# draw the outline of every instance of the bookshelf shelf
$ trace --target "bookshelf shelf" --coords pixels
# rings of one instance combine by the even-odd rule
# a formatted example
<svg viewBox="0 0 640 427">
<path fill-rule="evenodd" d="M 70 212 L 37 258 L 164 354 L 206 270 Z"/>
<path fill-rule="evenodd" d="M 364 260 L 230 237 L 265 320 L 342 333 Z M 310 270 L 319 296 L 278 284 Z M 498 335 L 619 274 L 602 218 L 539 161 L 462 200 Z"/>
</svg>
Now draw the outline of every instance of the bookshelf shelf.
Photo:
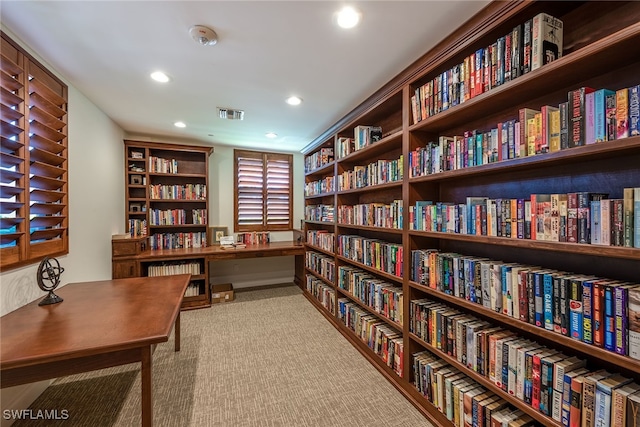
<svg viewBox="0 0 640 427">
<path fill-rule="evenodd" d="M 305 220 L 306 223 L 309 224 L 323 225 L 332 226 L 336 223 L 335 222 L 327 221 L 315 221 Z"/>
<path fill-rule="evenodd" d="M 332 161 L 322 166 L 306 172 L 305 173 L 306 176 L 314 177 L 315 176 L 320 176 L 324 175 L 328 172 L 332 172 L 334 167 L 334 161 Z"/>
<path fill-rule="evenodd" d="M 366 270 L 379 276 L 394 282 L 402 283 L 402 278 L 385 272 L 372 267 L 368 266 L 364 264 L 336 254 L 336 259 L 355 266 L 364 270 Z"/>
<path fill-rule="evenodd" d="M 377 312 L 371 307 L 367 305 L 354 295 L 346 290 L 336 286 L 337 291 L 341 294 L 345 296 L 362 308 L 395 328 L 398 332 L 402 332 L 403 328 L 401 324 L 387 317 L 382 314 Z"/>
<path fill-rule="evenodd" d="M 635 248 L 620 247 L 588 244 L 569 243 L 550 241 L 541 241 L 535 240 L 485 236 L 451 233 L 410 230 L 409 234 L 415 236 L 431 237 L 443 240 L 449 240 L 478 243 L 502 246 L 568 253 L 634 260 L 640 261 L 640 251 Z"/>
<path fill-rule="evenodd" d="M 306 201 L 307 200 L 322 199 L 320 198 L 332 197 L 334 194 L 334 192 L 327 192 L 329 193 L 324 193 L 315 195 L 311 195 L 305 196 Z"/>
<path fill-rule="evenodd" d="M 190 224 L 152 225 L 150 219 L 154 210 L 172 211 L 185 209 L 187 218 L 191 219 L 191 209 L 198 209 L 208 213 L 209 203 L 207 199 L 183 199 L 151 198 L 151 186 L 159 184 L 181 189 L 187 187 L 208 184 L 208 159 L 213 149 L 206 147 L 191 146 L 163 143 L 156 143 L 125 140 L 125 214 L 127 231 L 133 235 L 132 229 L 142 234 L 136 236 L 146 238 L 150 248 L 187 241 L 191 241 L 194 246 L 207 243 L 207 224 Z M 208 284 L 208 265 L 201 257 L 191 259 L 167 259 L 161 261 L 179 263 L 188 261 L 200 263 L 202 274 L 191 276 L 191 286 L 199 288 L 200 296 L 186 296 L 182 304 L 183 309 L 206 307 L 210 305 L 210 290 Z M 148 263 L 143 263 L 142 268 L 132 266 L 130 261 L 119 262 L 117 267 L 114 260 L 113 278 L 138 276 L 147 274 Z M 181 173 L 159 173 L 149 171 L 151 164 L 176 168 Z"/>
<path fill-rule="evenodd" d="M 504 399 L 512 407 L 531 417 L 538 423 L 555 427 L 562 424 L 515 397 L 504 392 L 482 376 L 462 366 L 456 359 L 431 346 L 410 331 L 410 302 L 425 299 L 444 305 L 449 309 L 477 316 L 491 324 L 533 341 L 538 342 L 567 356 L 577 356 L 585 359 L 590 370 L 602 367 L 640 382 L 640 361 L 516 319 L 464 299 L 412 281 L 412 251 L 433 249 L 441 252 L 639 284 L 640 248 L 455 233 L 411 230 L 409 209 L 424 201 L 464 206 L 468 198 L 510 199 L 530 200 L 532 194 L 607 193 L 609 199 L 622 199 L 624 189 L 640 187 L 640 135 L 609 140 L 530 156 L 510 156 L 514 158 L 488 162 L 494 159 L 491 152 L 482 151 L 484 164 L 409 178 L 409 171 L 415 168 L 408 156 L 432 142 L 435 150 L 457 147 L 455 154 L 465 153 L 458 149 L 454 139 L 453 146 L 444 144 L 455 136 L 489 134 L 498 124 L 520 119 L 520 109 L 539 109 L 568 101 L 568 93 L 583 87 L 616 91 L 640 84 L 640 2 L 493 2 L 315 139 L 302 152 L 310 156 L 322 148 L 335 147 L 336 155 L 351 138 L 360 137 L 361 125 L 382 128 L 382 138 L 306 175 L 306 183 L 334 175 L 336 191 L 304 199 L 308 206 L 320 203 L 334 206 L 336 221 L 348 206 L 391 203 L 402 199 L 403 223 L 400 229 L 304 221 L 304 230 L 324 230 L 338 236 L 355 235 L 363 238 L 401 244 L 404 252 L 402 278 L 378 270 L 335 253 L 321 250 L 305 243 L 305 248 L 334 258 L 336 267 L 354 266 L 392 284 L 402 284 L 404 323 L 402 326 L 404 370 L 402 379 L 381 368 L 369 350 L 349 329 L 318 303 L 313 303 L 417 407 L 435 424 L 450 427 L 453 424 L 415 388 L 414 353 L 427 350 L 464 373 L 473 381 Z M 412 97 L 428 84 L 437 85 L 445 74 L 481 50 L 489 48 L 542 11 L 563 21 L 563 56 L 414 123 Z M 379 185 L 339 191 L 338 178 L 353 179 L 351 173 L 355 167 L 366 167 L 381 160 L 403 159 L 402 180 Z M 442 153 L 441 167 L 437 171 L 466 164 L 458 157 Z M 337 294 L 359 306 L 358 300 L 337 285 L 334 286 Z"/>
<path fill-rule="evenodd" d="M 332 256 L 334 255 L 333 252 L 327 251 L 321 248 L 314 245 L 308 244 L 310 243 L 305 243 L 306 247 L 308 247 L 310 250 L 322 253 L 327 255 Z"/>
<path fill-rule="evenodd" d="M 321 280 L 322 281 L 333 288 L 334 284 L 326 278 L 321 275 L 314 270 L 313 270 L 309 268 L 305 268 L 306 272 Z"/>
</svg>

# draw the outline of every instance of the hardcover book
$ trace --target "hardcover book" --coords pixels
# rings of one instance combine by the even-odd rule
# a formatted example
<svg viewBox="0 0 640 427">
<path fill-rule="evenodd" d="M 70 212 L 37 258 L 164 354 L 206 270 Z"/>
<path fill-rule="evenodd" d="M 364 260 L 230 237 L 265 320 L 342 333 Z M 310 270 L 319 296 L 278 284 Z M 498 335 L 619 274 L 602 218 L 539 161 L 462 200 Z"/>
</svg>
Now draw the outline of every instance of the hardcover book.
<svg viewBox="0 0 640 427">
<path fill-rule="evenodd" d="M 629 88 L 628 92 L 629 102 L 629 136 L 636 136 L 640 135 L 640 85 L 636 85 Z"/>
<path fill-rule="evenodd" d="M 585 129 L 586 123 L 586 112 L 585 110 L 586 102 L 585 98 L 587 93 L 595 92 L 595 89 L 588 87 L 581 87 L 581 88 L 574 90 L 568 92 L 569 112 L 569 148 L 585 145 L 586 137 L 586 133 Z"/>
<path fill-rule="evenodd" d="M 543 65 L 562 57 L 563 43 L 563 22 L 556 18 L 545 13 L 540 13 L 533 18 L 532 25 L 532 29 L 531 70 L 535 70 Z"/>
</svg>

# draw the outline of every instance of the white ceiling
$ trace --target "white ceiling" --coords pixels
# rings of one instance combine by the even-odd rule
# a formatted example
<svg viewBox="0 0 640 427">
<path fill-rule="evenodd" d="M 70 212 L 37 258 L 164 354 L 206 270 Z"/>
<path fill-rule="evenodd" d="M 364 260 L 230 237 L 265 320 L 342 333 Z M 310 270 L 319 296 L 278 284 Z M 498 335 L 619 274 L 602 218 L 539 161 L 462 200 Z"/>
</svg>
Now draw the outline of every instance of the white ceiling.
<svg viewBox="0 0 640 427">
<path fill-rule="evenodd" d="M 2 26 L 14 34 L 132 136 L 193 141 L 213 145 L 230 145 L 256 149 L 297 152 L 386 83 L 488 3 L 488 1 L 362 1 L 349 3 L 362 12 L 361 24 L 350 31 L 335 26 L 334 12 L 345 3 L 337 1 L 24 1 L 1 0 L 0 15 Z M 190 38 L 187 30 L 195 24 L 207 25 L 217 32 L 220 41 L 214 46 L 201 46 Z M 217 106 L 245 110 L 245 121 L 222 120 L 217 117 Z M 171 83 L 161 85 L 149 79 L 149 74 L 159 68 L 172 77 Z M 285 97 L 298 94 L 304 101 L 298 108 L 285 104 Z M 188 126 L 181 130 L 172 125 L 180 119 Z M 270 131 L 278 133 L 277 139 L 267 139 L 264 134 Z"/>
</svg>

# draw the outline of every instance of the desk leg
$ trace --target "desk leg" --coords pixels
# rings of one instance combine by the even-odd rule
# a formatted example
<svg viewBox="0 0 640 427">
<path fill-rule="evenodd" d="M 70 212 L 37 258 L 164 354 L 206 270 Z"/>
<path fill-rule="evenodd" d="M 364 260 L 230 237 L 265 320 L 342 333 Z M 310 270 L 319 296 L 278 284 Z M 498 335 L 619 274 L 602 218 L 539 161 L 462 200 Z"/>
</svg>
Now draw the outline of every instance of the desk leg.
<svg viewBox="0 0 640 427">
<path fill-rule="evenodd" d="M 142 409 L 141 407 L 142 417 L 142 427 L 152 427 L 153 423 L 152 385 L 152 357 L 151 346 L 146 346 L 141 349 L 141 384 L 142 388 L 141 393 Z"/>
<path fill-rule="evenodd" d="M 180 312 L 178 312 L 175 323 L 175 335 L 174 333 L 175 338 L 174 340 L 175 342 L 175 352 L 181 351 L 180 350 Z"/>
</svg>

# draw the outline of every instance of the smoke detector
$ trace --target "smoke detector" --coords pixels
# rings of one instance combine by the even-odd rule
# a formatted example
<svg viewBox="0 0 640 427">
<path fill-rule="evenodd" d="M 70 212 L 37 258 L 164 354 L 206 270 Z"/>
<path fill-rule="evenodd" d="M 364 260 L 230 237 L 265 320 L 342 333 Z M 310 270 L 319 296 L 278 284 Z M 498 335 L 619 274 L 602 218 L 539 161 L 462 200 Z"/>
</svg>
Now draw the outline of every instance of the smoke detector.
<svg viewBox="0 0 640 427">
<path fill-rule="evenodd" d="M 190 28 L 189 33 L 193 39 L 201 45 L 206 46 L 211 46 L 216 44 L 218 40 L 215 31 L 205 26 L 200 25 L 196 25 Z"/>
<path fill-rule="evenodd" d="M 218 108 L 219 117 L 222 119 L 235 120 L 243 120 L 244 116 L 244 112 L 243 110 L 224 108 Z"/>
</svg>

